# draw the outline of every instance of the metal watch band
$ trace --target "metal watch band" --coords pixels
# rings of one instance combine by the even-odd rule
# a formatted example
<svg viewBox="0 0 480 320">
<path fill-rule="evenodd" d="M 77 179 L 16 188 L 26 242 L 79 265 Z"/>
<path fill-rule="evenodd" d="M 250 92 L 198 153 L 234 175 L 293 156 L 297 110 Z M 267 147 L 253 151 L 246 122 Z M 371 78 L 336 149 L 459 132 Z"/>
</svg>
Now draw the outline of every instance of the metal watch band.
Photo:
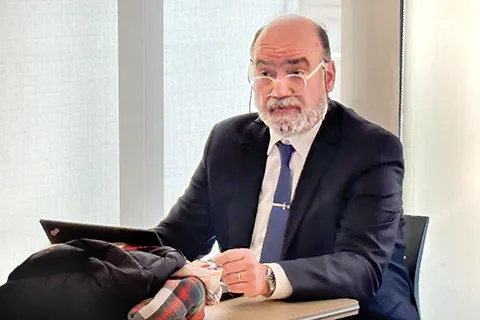
<svg viewBox="0 0 480 320">
<path fill-rule="evenodd" d="M 269 287 L 269 292 L 263 296 L 267 297 L 270 297 L 273 293 L 275 291 L 276 285 L 276 281 L 274 273 L 272 269 L 268 266 L 266 266 L 267 268 L 267 272 L 265 276 L 265 278 Z"/>
</svg>

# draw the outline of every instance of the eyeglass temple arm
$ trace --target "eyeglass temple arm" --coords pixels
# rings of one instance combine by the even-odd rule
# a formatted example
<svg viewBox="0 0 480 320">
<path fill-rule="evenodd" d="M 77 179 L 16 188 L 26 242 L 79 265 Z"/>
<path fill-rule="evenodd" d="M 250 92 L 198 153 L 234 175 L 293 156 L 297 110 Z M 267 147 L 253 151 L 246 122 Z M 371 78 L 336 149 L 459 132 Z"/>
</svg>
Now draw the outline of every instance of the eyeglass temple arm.
<svg viewBox="0 0 480 320">
<path fill-rule="evenodd" d="M 312 70 L 312 71 L 307 77 L 306 75 L 306 80 L 308 80 L 321 68 L 325 66 L 325 63 L 329 62 L 328 61 L 327 62 L 324 58 L 314 70 Z"/>
</svg>

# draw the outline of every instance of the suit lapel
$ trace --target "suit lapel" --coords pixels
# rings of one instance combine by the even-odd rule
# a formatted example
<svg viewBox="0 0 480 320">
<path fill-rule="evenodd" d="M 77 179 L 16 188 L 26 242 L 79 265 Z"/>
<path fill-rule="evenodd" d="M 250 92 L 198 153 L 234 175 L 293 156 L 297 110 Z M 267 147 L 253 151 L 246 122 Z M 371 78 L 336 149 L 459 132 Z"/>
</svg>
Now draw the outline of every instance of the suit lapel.
<svg viewBox="0 0 480 320">
<path fill-rule="evenodd" d="M 258 204 L 258 201 L 265 170 L 267 154 L 267 150 L 270 137 L 266 126 L 258 119 L 247 126 L 242 136 L 244 140 L 240 141 L 240 146 L 236 166 L 236 180 L 235 195 L 230 204 L 228 211 L 230 238 L 230 248 L 239 247 L 247 248 L 250 246 Z"/>
<path fill-rule="evenodd" d="M 329 109 L 320 129 L 311 147 L 299 179 L 291 206 L 282 252 L 284 257 L 294 237 L 301 222 L 308 210 L 320 181 L 322 177 L 329 165 L 336 151 L 340 134 L 341 119 L 334 102 L 330 102 Z"/>
</svg>

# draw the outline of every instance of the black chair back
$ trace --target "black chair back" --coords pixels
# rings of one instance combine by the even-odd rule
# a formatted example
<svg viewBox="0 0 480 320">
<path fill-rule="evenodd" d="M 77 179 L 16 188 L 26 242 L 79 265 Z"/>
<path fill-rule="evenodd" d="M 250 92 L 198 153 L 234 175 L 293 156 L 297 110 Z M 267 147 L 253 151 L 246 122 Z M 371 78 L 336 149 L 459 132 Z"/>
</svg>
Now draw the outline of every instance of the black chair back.
<svg viewBox="0 0 480 320">
<path fill-rule="evenodd" d="M 415 216 L 404 214 L 405 225 L 404 228 L 404 241 L 406 246 L 405 253 L 405 260 L 409 275 L 410 280 L 413 286 L 413 290 L 415 302 L 418 310 L 419 308 L 419 278 L 420 268 L 425 240 L 429 222 L 429 217 L 423 216 Z"/>
</svg>

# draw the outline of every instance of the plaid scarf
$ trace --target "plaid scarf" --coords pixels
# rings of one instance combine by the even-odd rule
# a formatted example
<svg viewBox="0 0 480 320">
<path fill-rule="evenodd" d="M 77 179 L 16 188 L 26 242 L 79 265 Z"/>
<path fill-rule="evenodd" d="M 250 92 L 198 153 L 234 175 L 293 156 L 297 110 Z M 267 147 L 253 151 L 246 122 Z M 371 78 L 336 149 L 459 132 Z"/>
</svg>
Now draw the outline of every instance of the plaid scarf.
<svg viewBox="0 0 480 320">
<path fill-rule="evenodd" d="M 199 320 L 205 318 L 204 310 L 206 298 L 205 285 L 201 280 L 195 277 L 188 277 L 180 279 L 173 279 L 167 280 L 165 284 L 153 298 L 146 299 L 139 303 L 131 309 L 128 315 L 128 320 L 178 320 L 182 319 L 193 320 Z"/>
</svg>

